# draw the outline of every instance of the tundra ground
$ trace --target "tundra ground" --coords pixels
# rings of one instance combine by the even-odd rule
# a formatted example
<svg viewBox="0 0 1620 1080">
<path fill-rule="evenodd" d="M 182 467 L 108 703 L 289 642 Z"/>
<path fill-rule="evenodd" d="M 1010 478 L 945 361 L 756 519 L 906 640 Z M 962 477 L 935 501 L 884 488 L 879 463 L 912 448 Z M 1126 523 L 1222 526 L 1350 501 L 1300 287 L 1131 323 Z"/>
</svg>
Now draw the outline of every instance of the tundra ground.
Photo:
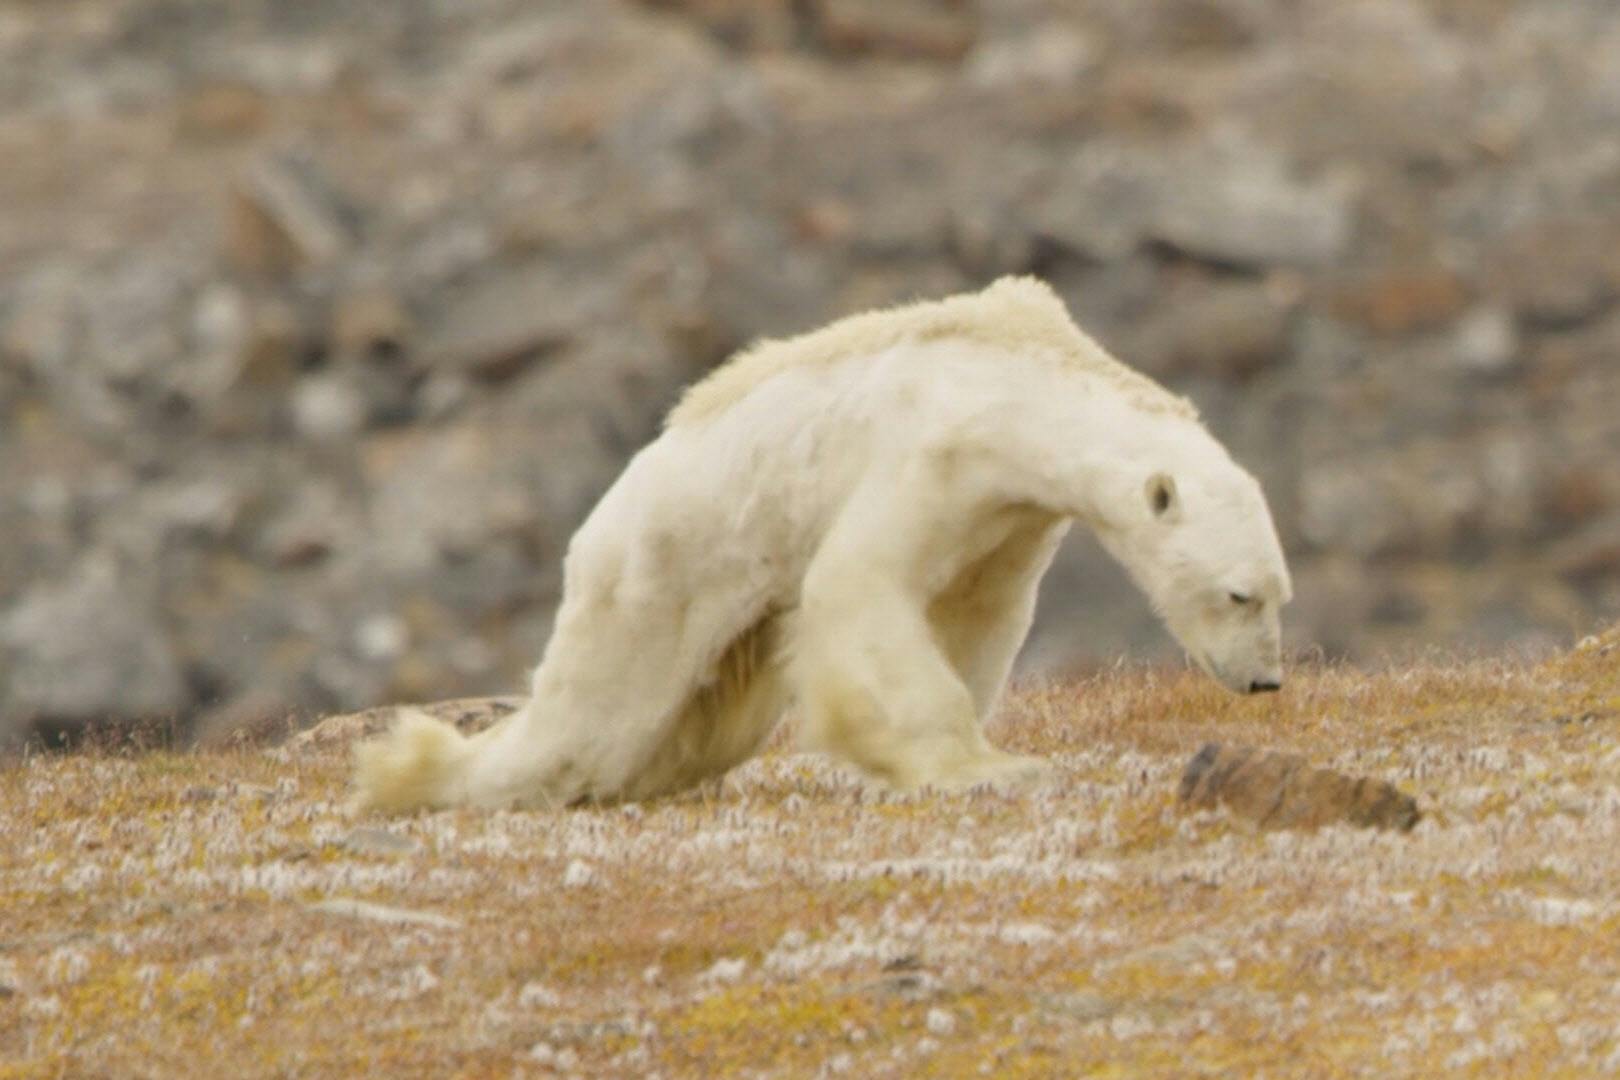
<svg viewBox="0 0 1620 1080">
<path fill-rule="evenodd" d="M 1022 688 L 1008 698 L 992 734 L 1003 746 L 1056 759 L 1054 782 L 1032 792 L 900 795 L 873 790 L 823 761 L 778 748 L 701 791 L 645 805 L 516 813 L 446 811 L 397 820 L 352 818 L 345 810 L 350 725 L 273 749 L 27 756 L 0 767 L 0 1077 L 87 1077 L 244 1076 L 1228 1076 L 1569 1075 L 1620 1072 L 1620 628 L 1546 661 L 1427 662 L 1377 673 L 1304 665 L 1280 695 L 1238 699 L 1193 674 L 1124 670 L 1069 684 Z M 1389 780 L 1416 796 L 1426 816 L 1409 834 L 1333 827 L 1311 833 L 1261 832 L 1220 812 L 1185 813 L 1174 800 L 1181 767 L 1209 739 L 1300 752 L 1317 764 Z"/>
</svg>

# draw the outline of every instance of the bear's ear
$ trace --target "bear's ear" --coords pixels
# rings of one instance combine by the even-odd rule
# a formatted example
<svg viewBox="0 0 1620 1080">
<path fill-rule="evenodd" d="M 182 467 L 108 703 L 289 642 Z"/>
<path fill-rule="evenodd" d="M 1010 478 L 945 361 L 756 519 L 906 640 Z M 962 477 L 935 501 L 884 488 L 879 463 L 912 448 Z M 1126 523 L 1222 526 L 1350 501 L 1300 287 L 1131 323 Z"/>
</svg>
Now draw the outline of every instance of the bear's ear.
<svg viewBox="0 0 1620 1080">
<path fill-rule="evenodd" d="M 1164 520 L 1172 520 L 1179 509 L 1179 500 L 1174 479 L 1168 473 L 1156 473 L 1147 480 L 1145 487 L 1145 494 L 1149 508 L 1155 519 Z"/>
</svg>

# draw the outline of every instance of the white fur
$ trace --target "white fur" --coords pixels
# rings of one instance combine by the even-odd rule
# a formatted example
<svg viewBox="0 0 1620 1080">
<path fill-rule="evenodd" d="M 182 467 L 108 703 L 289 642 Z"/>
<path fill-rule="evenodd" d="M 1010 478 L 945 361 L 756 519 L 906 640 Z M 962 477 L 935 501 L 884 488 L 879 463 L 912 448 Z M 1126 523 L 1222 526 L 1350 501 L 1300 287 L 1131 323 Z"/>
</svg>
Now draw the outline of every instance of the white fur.
<svg viewBox="0 0 1620 1080">
<path fill-rule="evenodd" d="M 1290 595 L 1287 571 L 1260 488 L 1204 429 L 1188 404 L 1115 361 L 1073 325 L 1056 296 L 1034 279 L 1004 279 L 983 292 L 845 320 L 821 332 L 747 352 L 690 392 L 661 436 L 635 456 L 570 542 L 558 620 L 525 709 L 471 741 L 420 714 L 357 753 L 360 803 L 388 811 L 463 803 L 492 807 L 651 797 L 720 773 L 753 754 L 788 705 L 798 702 L 805 745 L 828 751 L 897 786 L 958 785 L 1034 775 L 1042 763 L 994 750 L 981 734 L 1032 618 L 1037 586 L 1072 518 L 1086 523 L 1140 584 L 1191 656 L 1225 684 L 1239 690 L 1279 681 L 1278 610 Z"/>
</svg>

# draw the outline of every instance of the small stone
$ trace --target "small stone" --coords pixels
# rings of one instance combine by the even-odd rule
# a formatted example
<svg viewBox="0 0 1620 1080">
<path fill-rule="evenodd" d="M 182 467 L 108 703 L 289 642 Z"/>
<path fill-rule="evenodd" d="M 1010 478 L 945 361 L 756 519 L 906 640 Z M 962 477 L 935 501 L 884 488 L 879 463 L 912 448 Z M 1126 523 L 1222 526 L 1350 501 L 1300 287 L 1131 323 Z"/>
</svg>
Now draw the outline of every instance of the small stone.
<svg viewBox="0 0 1620 1080">
<path fill-rule="evenodd" d="M 331 342 L 340 353 L 355 356 L 373 356 L 390 354 L 402 348 L 412 333 L 412 320 L 404 305 L 395 293 L 381 286 L 375 286 L 346 293 L 335 300 L 331 320 Z"/>
<path fill-rule="evenodd" d="M 350 853 L 396 857 L 411 854 L 418 846 L 414 840 L 385 829 L 370 827 L 360 827 L 350 831 L 337 841 L 337 846 Z"/>
<path fill-rule="evenodd" d="M 793 48 L 798 32 L 794 0 L 644 0 L 651 6 L 678 8 L 683 16 L 698 20 L 717 39 L 733 48 L 777 51 Z"/>
<path fill-rule="evenodd" d="M 1154 7 L 1161 32 L 1170 46 L 1177 51 L 1210 53 L 1234 51 L 1249 47 L 1262 33 L 1253 10 L 1219 0 L 1172 0 Z"/>
<path fill-rule="evenodd" d="M 1105 1019 L 1120 1011 L 1119 1003 L 1094 992 L 1078 991 L 1079 992 L 1047 994 L 1038 999 L 1043 1009 L 1053 1014 L 1084 1023 Z"/>
<path fill-rule="evenodd" d="M 940 980 L 930 972 L 918 970 L 887 975 L 869 984 L 870 991 L 881 995 L 892 996 L 914 1003 L 937 998 L 941 990 Z"/>
<path fill-rule="evenodd" d="M 1350 245 L 1353 221 L 1347 193 L 1331 182 L 1305 183 L 1292 175 L 1281 157 L 1259 145 L 1235 142 L 1195 149 L 1180 162 L 1181 171 L 1171 175 L 1148 221 L 1149 232 L 1164 244 L 1197 258 L 1234 266 L 1321 265 L 1337 260 Z M 1176 168 L 1172 159 L 1159 167 Z"/>
<path fill-rule="evenodd" d="M 1375 333 L 1393 336 L 1409 334 L 1439 326 L 1451 320 L 1462 310 L 1466 297 L 1463 285 L 1454 273 L 1440 266 L 1402 268 L 1379 274 L 1341 291 L 1334 305 L 1341 316 L 1365 325 Z"/>
<path fill-rule="evenodd" d="M 355 643 L 359 653 L 368 659 L 381 662 L 394 660 L 402 654 L 410 643 L 410 630 L 404 619 L 392 614 L 379 614 L 363 620 L 355 632 Z"/>
<path fill-rule="evenodd" d="M 1542 328 L 1563 328 L 1576 325 L 1608 306 L 1620 293 L 1620 256 L 1610 231 L 1584 219 L 1541 222 L 1517 230 L 1489 260 L 1493 290 L 1513 305 L 1523 320 Z"/>
<path fill-rule="evenodd" d="M 951 1035 L 955 1032 L 957 1024 L 955 1016 L 946 1009 L 936 1007 L 929 1010 L 926 1015 L 925 1025 L 930 1034 L 941 1037 L 946 1037 Z"/>
<path fill-rule="evenodd" d="M 333 898 L 306 905 L 311 911 L 396 925 L 415 925 L 443 929 L 457 929 L 462 925 L 459 921 L 435 913 L 411 910 L 347 898 Z"/>
<path fill-rule="evenodd" d="M 724 983 L 735 982 L 742 976 L 747 967 L 747 960 L 740 958 L 724 958 L 717 961 L 699 977 L 705 980 Z"/>
<path fill-rule="evenodd" d="M 510 268 L 464 288 L 449 299 L 420 348 L 422 363 L 433 373 L 462 373 L 487 382 L 507 381 L 586 332 L 597 321 L 599 309 L 607 298 L 597 290 L 571 281 L 548 263 Z"/>
<path fill-rule="evenodd" d="M 1266 829 L 1312 829 L 1336 823 L 1410 831 L 1422 817 L 1413 799 L 1385 782 L 1367 778 L 1356 778 L 1331 770 L 1309 768 L 1302 756 L 1208 743 L 1189 762 L 1180 783 L 1179 799 L 1187 807 L 1209 809 L 1219 806 Z"/>
<path fill-rule="evenodd" d="M 234 781 L 229 785 L 229 791 L 233 795 L 241 798 L 255 800 L 265 805 L 275 801 L 279 794 L 276 788 L 266 785 L 255 784 L 244 781 Z"/>
<path fill-rule="evenodd" d="M 573 860 L 567 867 L 562 878 L 562 883 L 565 888 L 581 888 L 589 886 L 596 882 L 597 876 L 591 865 L 583 860 Z"/>
<path fill-rule="evenodd" d="M 1071 87 L 1096 66 L 1100 52 L 1096 40 L 1072 27 L 1059 24 L 1036 27 L 1014 38 L 995 41 L 979 46 L 966 61 L 966 76 L 973 84 L 983 88 L 1000 90 L 1030 86 L 1057 88 Z"/>
<path fill-rule="evenodd" d="M 291 405 L 293 424 L 301 435 L 317 441 L 340 441 L 350 438 L 364 427 L 369 409 L 365 396 L 355 384 L 339 372 L 302 379 L 292 394 Z"/>
<path fill-rule="evenodd" d="M 1510 315 L 1500 308 L 1483 306 L 1470 311 L 1458 321 L 1452 337 L 1452 350 L 1458 366 L 1469 372 L 1484 375 L 1496 375 L 1507 371 L 1514 366 L 1519 346 L 1517 330 Z"/>
<path fill-rule="evenodd" d="M 797 235 L 806 241 L 818 243 L 840 243 L 850 238 L 856 228 L 857 223 L 855 215 L 848 203 L 840 200 L 828 198 L 819 198 L 808 201 L 798 209 L 793 218 L 794 229 Z"/>
<path fill-rule="evenodd" d="M 816 12 L 816 25 L 823 43 L 833 52 L 863 54 L 878 53 L 912 58 L 949 61 L 961 59 L 972 47 L 977 33 L 972 6 L 926 0 L 889 0 L 880 4 L 864 0 L 817 0 L 809 6 Z"/>
<path fill-rule="evenodd" d="M 557 1008 L 563 1001 L 557 992 L 543 983 L 536 981 L 528 981 L 521 989 L 518 996 L 519 1005 L 526 1008 Z"/>
<path fill-rule="evenodd" d="M 327 717 L 309 728 L 294 735 L 285 742 L 285 749 L 296 752 L 323 750 L 381 734 L 392 725 L 401 708 L 395 706 L 384 706 L 357 712 Z M 484 697 L 448 700 L 410 707 L 456 726 L 463 734 L 470 735 L 485 730 L 522 707 L 526 699 L 517 697 Z"/>
<path fill-rule="evenodd" d="M 254 87 L 235 82 L 213 82 L 201 86 L 184 98 L 180 106 L 180 128 L 183 134 L 198 139 L 230 139 L 251 136 L 263 128 L 269 117 L 269 110 L 263 94 Z"/>
<path fill-rule="evenodd" d="M 529 1055 L 532 1060 L 542 1065 L 564 1070 L 570 1069 L 578 1064 L 578 1054 L 572 1047 L 558 1048 L 547 1042 L 541 1041 L 531 1047 Z"/>
<path fill-rule="evenodd" d="M 195 369 L 180 381 L 179 390 L 205 418 L 210 434 L 228 436 L 273 429 L 285 415 L 286 397 L 297 380 L 307 331 L 297 306 L 278 298 L 260 297 L 250 301 L 233 289 L 219 286 L 200 299 L 191 317 L 202 355 Z"/>
<path fill-rule="evenodd" d="M 1563 576 L 1577 582 L 1596 582 L 1620 575 L 1620 512 L 1612 512 L 1597 518 L 1566 539 L 1559 542 L 1548 553 L 1549 563 Z"/>
<path fill-rule="evenodd" d="M 1219 286 L 1184 300 L 1171 299 L 1165 304 L 1163 318 L 1146 336 L 1140 361 L 1156 370 L 1171 371 L 1188 370 L 1220 378 L 1241 379 L 1249 377 L 1285 356 L 1289 313 L 1263 284 L 1244 283 Z"/>
<path fill-rule="evenodd" d="M 329 265 L 352 246 L 356 233 L 354 212 L 339 195 L 314 162 L 302 156 L 284 155 L 262 159 L 231 190 L 226 238 L 226 255 L 239 270 L 261 274 L 277 274 L 304 267 Z"/>
</svg>

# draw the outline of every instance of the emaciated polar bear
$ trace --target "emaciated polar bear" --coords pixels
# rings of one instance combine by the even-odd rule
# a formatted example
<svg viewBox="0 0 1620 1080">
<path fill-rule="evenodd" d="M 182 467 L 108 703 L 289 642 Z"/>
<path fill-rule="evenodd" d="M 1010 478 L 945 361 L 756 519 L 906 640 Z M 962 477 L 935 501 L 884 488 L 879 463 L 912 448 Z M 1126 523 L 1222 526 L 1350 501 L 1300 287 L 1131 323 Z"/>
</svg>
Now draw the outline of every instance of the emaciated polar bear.
<svg viewBox="0 0 1620 1080">
<path fill-rule="evenodd" d="M 1032 777 L 1045 763 L 996 750 L 981 733 L 1031 623 L 1038 584 L 1072 519 L 1085 522 L 1146 592 L 1179 642 L 1201 667 L 1234 691 L 1275 690 L 1280 684 L 1279 609 L 1291 596 L 1287 570 L 1261 488 L 1204 429 L 1191 405 L 1113 359 L 1073 324 L 1055 293 L 1033 278 L 1003 278 L 979 293 L 851 317 L 799 338 L 756 345 L 686 392 L 660 437 L 637 454 L 572 539 L 565 559 L 563 600 L 526 708 L 472 739 L 418 711 L 357 752 L 358 804 L 388 812 L 455 804 L 501 807 L 649 798 L 724 772 L 755 753 L 789 705 L 797 702 L 804 741 L 896 786 L 955 786 Z"/>
</svg>

